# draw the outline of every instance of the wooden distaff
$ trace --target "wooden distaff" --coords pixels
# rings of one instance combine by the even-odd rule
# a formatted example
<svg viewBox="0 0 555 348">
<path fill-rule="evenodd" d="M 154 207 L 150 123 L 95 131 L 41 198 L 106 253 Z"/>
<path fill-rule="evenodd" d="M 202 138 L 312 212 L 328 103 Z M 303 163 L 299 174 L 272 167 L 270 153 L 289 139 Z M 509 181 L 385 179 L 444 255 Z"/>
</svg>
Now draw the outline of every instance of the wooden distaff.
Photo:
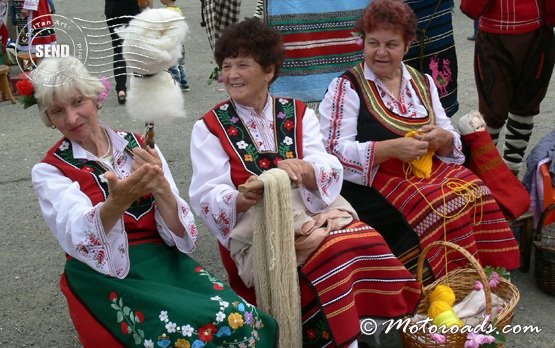
<svg viewBox="0 0 555 348">
<path fill-rule="evenodd" d="M 154 136 L 155 135 L 154 128 L 154 123 L 150 121 L 146 121 L 148 122 L 145 122 L 145 133 L 144 137 L 145 143 L 143 148 L 146 148 L 148 145 L 151 149 L 155 147 Z"/>
<path fill-rule="evenodd" d="M 263 181 L 257 179 L 250 182 L 239 185 L 238 188 L 239 192 L 245 193 L 258 190 L 262 190 L 264 189 L 264 185 Z"/>
</svg>

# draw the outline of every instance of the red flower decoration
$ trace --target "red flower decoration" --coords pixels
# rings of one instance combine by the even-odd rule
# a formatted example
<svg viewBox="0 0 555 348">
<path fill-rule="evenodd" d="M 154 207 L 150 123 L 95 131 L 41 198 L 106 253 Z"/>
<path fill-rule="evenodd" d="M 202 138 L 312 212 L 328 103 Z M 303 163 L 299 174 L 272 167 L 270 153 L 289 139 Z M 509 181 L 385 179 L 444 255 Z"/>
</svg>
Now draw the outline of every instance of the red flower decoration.
<svg viewBox="0 0 555 348">
<path fill-rule="evenodd" d="M 90 173 L 94 172 L 94 169 L 92 167 L 88 166 L 83 166 L 82 169 L 83 171 L 92 172 Z"/>
<path fill-rule="evenodd" d="M 315 330 L 313 329 L 308 329 L 306 333 L 308 338 L 311 340 L 315 339 L 317 336 L 317 334 Z"/>
<path fill-rule="evenodd" d="M 29 79 L 25 79 L 18 81 L 16 84 L 16 88 L 21 96 L 30 96 L 34 95 L 34 89 L 33 85 Z"/>
<path fill-rule="evenodd" d="M 293 121 L 289 120 L 286 120 L 284 124 L 284 126 L 288 131 L 292 131 L 290 130 L 294 129 L 294 125 L 295 126 Z"/>
<path fill-rule="evenodd" d="M 258 161 L 258 163 L 259 167 L 263 169 L 267 169 L 269 168 L 271 163 L 267 158 L 264 158 Z"/>
<path fill-rule="evenodd" d="M 138 323 L 142 323 L 144 320 L 144 315 L 141 311 L 137 311 L 135 312 L 136 318 Z"/>
<path fill-rule="evenodd" d="M 129 334 L 130 332 L 129 327 L 127 323 L 127 321 L 126 323 L 125 321 L 121 323 L 121 329 L 124 334 Z"/>
<path fill-rule="evenodd" d="M 279 162 L 282 160 L 281 158 L 277 157 L 273 160 L 273 164 L 277 167 Z"/>
<path fill-rule="evenodd" d="M 223 285 L 218 283 L 214 283 L 213 286 L 214 289 L 220 291 L 224 289 Z"/>
<path fill-rule="evenodd" d="M 112 303 L 113 302 L 118 298 L 118 294 L 116 292 L 112 291 L 111 293 L 110 291 L 109 298 Z"/>
<path fill-rule="evenodd" d="M 213 341 L 213 337 L 215 333 L 216 333 L 218 329 L 214 324 L 211 323 L 199 328 L 199 337 L 202 341 L 207 342 Z"/>
<path fill-rule="evenodd" d="M 199 266 L 195 267 L 195 272 L 199 273 L 197 272 L 201 272 L 203 271 L 203 267 Z"/>
<path fill-rule="evenodd" d="M 238 129 L 235 127 L 232 126 L 227 129 L 227 133 L 231 136 L 236 136 L 238 133 Z"/>
</svg>

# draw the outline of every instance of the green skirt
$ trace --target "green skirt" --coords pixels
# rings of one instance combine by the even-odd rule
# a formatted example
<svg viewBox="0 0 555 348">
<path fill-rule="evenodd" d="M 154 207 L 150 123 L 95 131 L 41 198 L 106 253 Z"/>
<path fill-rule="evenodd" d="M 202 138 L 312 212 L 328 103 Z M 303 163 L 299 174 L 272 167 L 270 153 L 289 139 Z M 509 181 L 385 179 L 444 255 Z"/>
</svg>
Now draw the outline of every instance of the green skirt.
<svg viewBox="0 0 555 348">
<path fill-rule="evenodd" d="M 136 347 L 169 347 L 186 348 L 209 347 L 275 347 L 277 340 L 277 324 L 271 317 L 250 304 L 234 293 L 230 288 L 208 272 L 194 260 L 188 256 L 163 244 L 144 244 L 130 247 L 131 268 L 125 279 L 119 279 L 100 274 L 88 266 L 74 259 L 68 260 L 65 269 L 69 289 L 100 324 L 125 346 Z M 72 317 L 79 332 L 81 328 L 76 321 L 80 317 L 73 312 Z M 80 336 L 86 333 L 80 331 Z"/>
</svg>

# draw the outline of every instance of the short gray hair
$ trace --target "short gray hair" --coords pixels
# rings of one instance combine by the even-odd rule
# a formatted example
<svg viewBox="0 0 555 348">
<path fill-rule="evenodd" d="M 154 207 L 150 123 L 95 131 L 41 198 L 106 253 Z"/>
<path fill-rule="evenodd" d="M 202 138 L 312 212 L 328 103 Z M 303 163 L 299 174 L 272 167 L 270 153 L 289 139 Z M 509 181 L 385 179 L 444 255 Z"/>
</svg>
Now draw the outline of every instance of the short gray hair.
<svg viewBox="0 0 555 348">
<path fill-rule="evenodd" d="M 37 100 L 41 119 L 46 126 L 52 126 L 48 117 L 46 111 L 53 104 L 56 99 L 63 100 L 69 96 L 70 92 L 77 91 L 87 98 L 97 99 L 98 95 L 104 90 L 104 86 L 99 78 L 92 76 L 88 71 L 82 62 L 73 56 L 66 57 L 46 58 L 42 60 L 30 76 L 35 91 L 34 95 Z"/>
</svg>

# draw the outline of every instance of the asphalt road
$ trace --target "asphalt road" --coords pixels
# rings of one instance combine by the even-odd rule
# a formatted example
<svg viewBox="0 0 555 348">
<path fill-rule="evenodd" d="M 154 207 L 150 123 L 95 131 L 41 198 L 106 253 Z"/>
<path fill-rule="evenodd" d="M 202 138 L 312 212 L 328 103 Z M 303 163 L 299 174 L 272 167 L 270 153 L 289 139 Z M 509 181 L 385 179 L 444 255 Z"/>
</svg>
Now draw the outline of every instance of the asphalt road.
<svg viewBox="0 0 555 348">
<path fill-rule="evenodd" d="M 58 131 L 45 128 L 40 121 L 35 108 L 25 110 L 20 106 L 2 102 L 0 108 L 0 243 L 0 347 L 78 347 L 79 343 L 69 317 L 64 297 L 59 291 L 58 280 L 63 268 L 65 257 L 41 216 L 30 179 L 31 166 L 41 160 L 45 152 L 59 137 Z M 205 30 L 200 27 L 200 1 L 178 1 L 188 19 L 190 30 L 186 43 L 187 59 L 186 65 L 192 90 L 185 95 L 185 107 L 189 118 L 156 125 L 157 143 L 165 154 L 182 195 L 186 200 L 191 173 L 189 154 L 189 135 L 193 122 L 212 106 L 227 97 L 220 84 L 206 84 L 214 65 Z M 517 271 L 513 273 L 513 281 L 520 288 L 521 299 L 516 309 L 513 325 L 536 326 L 541 329 L 541 333 L 507 335 L 508 347 L 555 347 L 555 298 L 536 289 L 533 271 L 526 274 Z M 454 22 L 459 64 L 459 92 L 460 110 L 454 119 L 478 106 L 472 70 L 473 43 L 465 39 L 472 32 L 472 21 L 461 14 L 456 0 Z M 99 1 L 72 0 L 56 0 L 57 15 L 90 20 L 103 20 L 104 3 Z M 142 123 L 128 115 L 124 107 L 118 105 L 113 92 L 104 103 L 100 117 L 114 128 L 142 132 Z M 199 246 L 194 255 L 205 267 L 221 277 L 225 277 L 219 258 L 215 240 L 199 222 L 201 233 Z M 542 106 L 542 113 L 537 118 L 532 140 L 532 146 L 553 127 L 555 112 L 555 82 L 553 77 L 552 85 Z M 243 0 L 241 17 L 251 16 L 254 10 L 255 0 Z M 398 347 L 400 343 L 395 333 L 384 337 L 384 347 Z M 78 35 L 68 28 L 69 35 Z M 157 1 L 154 7 L 161 7 Z"/>
</svg>

